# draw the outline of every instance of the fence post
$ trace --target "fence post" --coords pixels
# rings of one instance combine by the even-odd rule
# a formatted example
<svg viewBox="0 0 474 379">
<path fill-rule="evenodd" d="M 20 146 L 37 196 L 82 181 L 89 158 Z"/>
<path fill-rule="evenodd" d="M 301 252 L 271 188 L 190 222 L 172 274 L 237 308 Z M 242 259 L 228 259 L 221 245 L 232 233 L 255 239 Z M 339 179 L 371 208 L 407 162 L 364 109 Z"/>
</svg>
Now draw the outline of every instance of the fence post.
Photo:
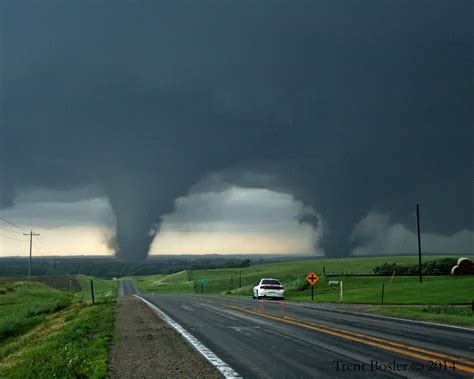
<svg viewBox="0 0 474 379">
<path fill-rule="evenodd" d="M 382 287 L 381 300 L 382 305 L 384 302 L 384 282 L 382 282 Z"/>
<path fill-rule="evenodd" d="M 94 291 L 93 281 L 91 278 L 90 282 L 91 290 L 92 304 L 95 304 Z"/>
</svg>

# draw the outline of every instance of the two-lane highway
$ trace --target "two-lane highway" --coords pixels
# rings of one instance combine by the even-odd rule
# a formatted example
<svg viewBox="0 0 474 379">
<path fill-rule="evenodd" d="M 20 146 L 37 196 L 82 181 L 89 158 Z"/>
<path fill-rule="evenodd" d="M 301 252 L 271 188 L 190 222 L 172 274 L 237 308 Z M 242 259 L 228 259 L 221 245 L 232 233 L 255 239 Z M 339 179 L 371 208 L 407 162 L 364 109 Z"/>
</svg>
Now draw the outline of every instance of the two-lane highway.
<svg viewBox="0 0 474 379">
<path fill-rule="evenodd" d="M 197 338 L 241 375 L 245 378 L 258 378 L 365 377 L 369 375 L 380 377 L 474 377 L 474 331 L 461 328 L 455 328 L 377 317 L 331 309 L 317 304 L 311 305 L 288 302 L 245 299 L 220 296 L 196 295 L 142 295 L 145 299 L 155 305 Z M 124 285 L 125 293 L 134 292 L 133 286 L 128 283 Z"/>
</svg>

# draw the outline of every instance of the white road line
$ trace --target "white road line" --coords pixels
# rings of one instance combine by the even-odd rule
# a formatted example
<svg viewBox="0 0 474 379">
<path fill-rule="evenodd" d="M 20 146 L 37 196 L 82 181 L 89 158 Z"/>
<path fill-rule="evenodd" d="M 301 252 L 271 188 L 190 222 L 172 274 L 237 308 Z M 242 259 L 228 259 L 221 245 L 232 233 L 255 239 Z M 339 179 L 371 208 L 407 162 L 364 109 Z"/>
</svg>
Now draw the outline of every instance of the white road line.
<svg viewBox="0 0 474 379">
<path fill-rule="evenodd" d="M 200 353 L 218 370 L 223 374 L 226 379 L 233 379 L 242 378 L 239 374 L 223 361 L 214 353 L 206 347 L 196 338 L 175 321 L 153 304 L 148 301 L 140 296 L 136 295 L 132 295 L 141 300 L 145 303 L 161 318 L 166 322 L 179 333 Z"/>
</svg>

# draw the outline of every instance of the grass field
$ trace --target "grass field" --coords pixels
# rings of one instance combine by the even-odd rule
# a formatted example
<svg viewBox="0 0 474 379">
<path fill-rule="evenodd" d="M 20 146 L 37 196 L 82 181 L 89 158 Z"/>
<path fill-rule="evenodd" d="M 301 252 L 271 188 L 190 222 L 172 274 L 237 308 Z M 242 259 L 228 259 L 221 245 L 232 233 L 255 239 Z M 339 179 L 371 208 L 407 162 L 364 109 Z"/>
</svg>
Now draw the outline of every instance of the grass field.
<svg viewBox="0 0 474 379">
<path fill-rule="evenodd" d="M 340 296 L 339 288 L 330 288 L 328 284 L 329 280 L 343 281 L 343 295 L 342 302 L 351 303 L 381 303 L 382 283 L 384 283 L 384 303 L 395 304 L 439 304 L 470 303 L 474 296 L 474 277 L 432 276 L 425 276 L 422 284 L 418 283 L 418 276 L 395 276 L 392 282 L 391 277 L 375 276 L 345 276 L 345 274 L 370 274 L 375 266 L 388 262 L 400 264 L 416 264 L 418 257 L 376 257 L 368 258 L 323 259 L 266 264 L 240 269 L 222 269 L 185 271 L 165 276 L 134 277 L 135 284 L 142 292 L 189 293 L 201 290 L 194 287 L 197 279 L 206 279 L 207 283 L 203 286 L 204 293 L 224 293 L 251 297 L 253 284 L 263 277 L 278 278 L 285 284 L 287 300 L 306 301 L 311 299 L 310 288 L 304 278 L 311 270 L 320 276 L 325 268 L 326 275 L 338 273 L 338 276 L 322 276 L 314 288 L 316 302 L 339 302 Z M 426 256 L 425 261 L 441 258 Z"/>
<path fill-rule="evenodd" d="M 81 291 L 75 295 L 82 300 L 87 302 L 91 302 L 92 297 L 91 290 L 91 280 L 93 281 L 94 295 L 96 301 L 101 301 L 105 299 L 111 299 L 117 296 L 118 285 L 118 281 L 112 280 L 101 279 L 93 277 L 82 275 L 77 275 L 77 279 L 79 283 Z"/>
<path fill-rule="evenodd" d="M 107 363 L 108 347 L 112 338 L 115 300 L 113 294 L 116 283 L 101 283 L 98 287 L 99 292 L 98 303 L 94 306 L 83 300 L 88 298 L 87 290 L 74 294 L 57 290 L 40 283 L 0 281 L 0 377 L 14 378 L 29 377 L 45 378 L 60 377 L 92 377 L 99 378 L 107 376 Z M 111 290 L 113 296 L 107 296 Z"/>
<path fill-rule="evenodd" d="M 151 276 L 145 276 L 133 277 L 126 277 L 125 279 L 131 280 L 135 282 L 137 287 L 140 288 L 142 292 L 152 292 L 156 287 L 156 282 L 166 277 L 166 275 L 153 275 Z"/>
<path fill-rule="evenodd" d="M 0 343 L 7 340 L 21 335 L 43 322 L 47 319 L 47 315 L 57 312 L 68 307 L 71 303 L 73 299 L 73 295 L 56 290 L 51 289 L 40 283 L 16 282 L 18 283 L 6 283 L 0 284 Z"/>
<path fill-rule="evenodd" d="M 82 291 L 79 281 L 77 280 L 77 276 L 71 275 L 58 275 L 55 277 L 52 275 L 44 275 L 42 276 L 32 276 L 31 279 L 32 282 L 42 283 L 48 286 L 67 292 L 72 292 L 74 293 Z M 29 279 L 26 275 L 22 277 L 1 277 L 0 282 L 6 283 L 25 282 Z"/>
<path fill-rule="evenodd" d="M 474 288 L 474 277 L 434 276 L 425 277 L 422 284 L 418 282 L 418 277 L 408 276 L 403 277 L 395 277 L 391 283 L 391 277 L 342 277 L 343 287 L 343 303 L 382 303 L 382 283 L 384 287 L 384 296 L 383 303 L 388 304 L 451 304 L 470 303 L 474 295 L 473 291 L 468 289 Z M 332 278 L 322 277 L 314 287 L 314 294 L 316 301 L 327 302 L 340 302 L 340 288 L 329 288 L 328 281 Z M 292 300 L 303 301 L 311 299 L 310 288 L 302 291 L 289 290 L 287 298 Z"/>
<path fill-rule="evenodd" d="M 474 326 L 474 318 L 471 306 L 464 307 L 444 306 L 418 306 L 416 307 L 375 307 L 369 310 L 369 312 L 390 316 L 406 318 L 417 320 L 441 323 L 445 323 L 462 326 Z"/>
</svg>

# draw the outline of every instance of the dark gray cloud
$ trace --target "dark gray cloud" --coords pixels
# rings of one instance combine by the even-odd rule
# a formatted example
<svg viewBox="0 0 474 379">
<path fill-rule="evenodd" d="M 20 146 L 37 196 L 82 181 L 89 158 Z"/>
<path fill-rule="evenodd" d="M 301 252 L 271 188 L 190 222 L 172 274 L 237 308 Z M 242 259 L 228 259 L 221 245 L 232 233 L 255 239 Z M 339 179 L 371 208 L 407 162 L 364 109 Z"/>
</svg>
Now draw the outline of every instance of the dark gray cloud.
<svg viewBox="0 0 474 379">
<path fill-rule="evenodd" d="M 182 2 L 172 1 L 23 1 L 9 0 L 1 2 L 0 195 L 1 207 L 11 206 L 19 192 L 34 189 L 72 190 L 93 185 L 99 195 L 107 196 L 116 214 L 118 256 L 125 259 L 140 259 L 146 257 L 151 239 L 149 228 L 172 209 L 173 201 L 205 176 L 218 171 L 231 184 L 284 190 L 318 211 L 327 226 L 325 253 L 336 257 L 350 253 L 349 235 L 359 220 L 370 210 L 391 214 L 393 222 L 411 226 L 408 218 L 415 201 L 422 202 L 425 230 L 432 233 L 451 234 L 462 229 L 473 229 L 472 41 L 470 1 L 389 1 L 339 2 L 289 1 Z M 270 175 L 272 180 L 262 182 L 262 175 Z"/>
</svg>

